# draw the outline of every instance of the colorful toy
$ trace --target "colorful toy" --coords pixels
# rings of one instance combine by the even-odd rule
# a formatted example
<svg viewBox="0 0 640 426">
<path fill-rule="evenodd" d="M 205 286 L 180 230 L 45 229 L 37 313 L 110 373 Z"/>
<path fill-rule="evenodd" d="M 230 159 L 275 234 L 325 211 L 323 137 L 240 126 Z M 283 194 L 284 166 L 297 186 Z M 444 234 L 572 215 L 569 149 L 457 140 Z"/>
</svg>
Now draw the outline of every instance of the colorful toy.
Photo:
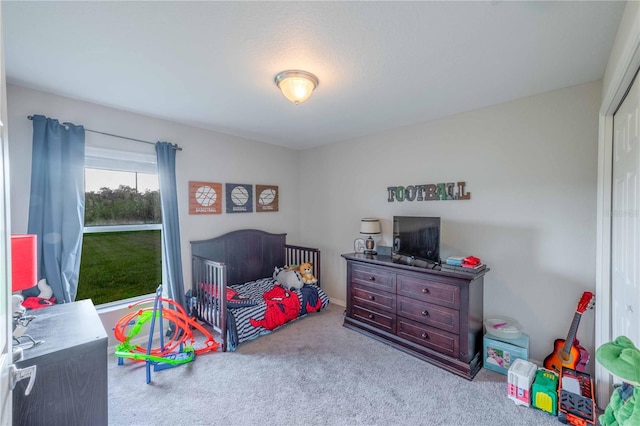
<svg viewBox="0 0 640 426">
<path fill-rule="evenodd" d="M 153 299 L 145 299 L 129 306 L 131 308 L 153 301 L 153 308 L 144 308 L 122 317 L 116 324 L 114 331 L 115 338 L 121 342 L 116 348 L 115 354 L 118 358 L 118 364 L 122 366 L 124 358 L 146 363 L 147 379 L 147 384 L 151 382 L 150 366 L 154 364 L 154 371 L 162 370 L 193 361 L 196 355 L 211 351 L 216 351 L 219 346 L 210 333 L 193 318 L 189 317 L 181 306 L 171 299 L 162 298 L 161 286 L 159 286 Z M 147 348 L 131 344 L 131 339 L 139 333 L 143 325 L 150 320 L 151 323 Z M 169 342 L 164 344 L 163 319 L 170 320 L 176 327 Z M 193 347 L 195 338 L 191 329 L 197 329 L 206 336 L 205 346 L 197 350 Z M 159 331 L 160 347 L 152 349 L 156 318 L 160 322 Z M 173 309 L 163 309 L 163 303 L 169 304 Z"/>
<path fill-rule="evenodd" d="M 302 263 L 299 267 L 299 271 L 302 277 L 302 282 L 305 284 L 316 284 L 317 280 L 312 273 L 312 270 L 313 264 L 309 262 L 304 262 L 306 263 Z"/>
<path fill-rule="evenodd" d="M 545 368 L 560 373 L 562 366 L 584 372 L 589 359 L 589 354 L 587 350 L 581 346 L 576 338 L 578 328 L 582 314 L 588 309 L 593 308 L 594 302 L 594 295 L 590 292 L 584 292 L 577 305 L 573 320 L 570 326 L 568 334 L 566 339 L 555 339 L 553 352 L 546 357 L 543 364 Z"/>
<path fill-rule="evenodd" d="M 509 367 L 508 374 L 508 398 L 514 401 L 518 405 L 530 406 L 530 391 L 536 372 L 537 368 L 535 364 L 522 359 L 516 359 L 513 364 Z"/>
<path fill-rule="evenodd" d="M 563 366 L 561 375 L 558 414 L 559 421 L 563 423 L 568 423 L 577 426 L 584 426 L 588 423 L 595 424 L 595 404 L 593 398 L 593 383 L 589 374 L 571 369 Z"/>
<path fill-rule="evenodd" d="M 535 380 L 532 387 L 532 404 L 534 407 L 547 412 L 553 415 L 557 415 L 558 387 L 559 379 L 558 374 L 553 371 L 541 368 L 537 370 Z"/>
<path fill-rule="evenodd" d="M 640 425 L 640 351 L 627 336 L 620 336 L 615 341 L 604 344 L 596 350 L 596 359 L 600 364 L 614 375 L 623 380 L 621 384 L 615 385 L 610 401 L 602 415 L 598 419 L 601 425 L 605 426 L 616 425 Z"/>
</svg>

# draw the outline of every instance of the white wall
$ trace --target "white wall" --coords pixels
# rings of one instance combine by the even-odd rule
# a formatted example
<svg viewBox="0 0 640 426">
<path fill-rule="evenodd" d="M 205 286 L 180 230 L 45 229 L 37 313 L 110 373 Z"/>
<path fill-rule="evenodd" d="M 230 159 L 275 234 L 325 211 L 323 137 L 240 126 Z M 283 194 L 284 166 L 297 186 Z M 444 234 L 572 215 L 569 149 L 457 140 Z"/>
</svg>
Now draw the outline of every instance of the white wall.
<svg viewBox="0 0 640 426">
<path fill-rule="evenodd" d="M 441 216 L 442 221 L 442 239 L 441 256 L 471 254 L 480 257 L 492 270 L 485 276 L 484 315 L 504 315 L 517 318 L 531 338 L 530 357 L 541 360 L 552 351 L 554 339 L 566 337 L 578 300 L 584 291 L 594 291 L 594 278 L 598 117 L 601 83 L 592 82 L 377 135 L 373 135 L 349 142 L 306 150 L 301 153 L 300 187 L 308 195 L 300 205 L 301 233 L 323 252 L 323 287 L 334 301 L 346 299 L 346 265 L 340 254 L 353 251 L 353 240 L 358 236 L 359 222 L 362 217 L 379 217 L 382 221 L 384 242 L 390 244 L 392 216 L 397 215 Z M 386 187 L 391 186 L 466 181 L 471 197 L 470 201 L 388 202 Z M 578 335 L 583 345 L 593 354 L 594 313 L 590 311 L 583 316 Z"/>
<path fill-rule="evenodd" d="M 42 114 L 95 129 L 151 141 L 164 140 L 180 144 L 185 149 L 177 155 L 178 196 L 186 201 L 180 208 L 185 283 L 190 282 L 189 241 L 218 235 L 230 230 L 250 227 L 288 233 L 290 242 L 320 247 L 323 257 L 323 287 L 336 304 L 346 302 L 345 263 L 340 254 L 352 251 L 361 217 L 381 217 L 384 241 L 389 244 L 392 215 L 425 215 L 442 217 L 442 257 L 452 254 L 473 254 L 482 258 L 491 268 L 485 279 L 485 316 L 501 314 L 517 318 L 531 337 L 531 357 L 541 360 L 552 350 L 554 338 L 565 338 L 578 300 L 584 290 L 594 291 L 597 134 L 601 82 L 594 82 L 352 141 L 298 152 L 61 97 L 10 85 L 8 91 L 12 194 L 12 232 L 26 232 L 30 166 L 31 124 L 26 115 Z M 186 208 L 188 180 L 275 184 L 280 186 L 280 212 L 206 216 L 189 216 Z M 472 198 L 468 201 L 387 202 L 387 186 L 445 182 L 465 181 Z M 583 345 L 593 353 L 594 313 L 588 312 L 583 316 L 578 335 Z M 87 134 L 87 144 L 120 144 L 120 140 Z M 131 143 L 139 150 L 153 146 Z"/>
<path fill-rule="evenodd" d="M 32 130 L 32 122 L 26 119 L 27 115 L 39 114 L 83 125 L 87 128 L 149 141 L 167 141 L 177 144 L 184 149 L 176 154 L 177 187 L 179 200 L 184 200 L 179 209 L 184 267 L 189 266 L 190 240 L 210 238 L 232 230 L 244 228 L 256 228 L 274 232 L 288 232 L 288 242 L 303 243 L 298 237 L 298 209 L 299 195 L 297 179 L 297 151 L 192 127 L 58 96 L 13 85 L 8 85 L 8 98 L 12 191 L 12 228 L 14 232 L 24 232 L 27 228 L 28 195 L 30 186 L 30 173 Z M 211 215 L 188 215 L 188 184 L 189 180 L 257 184 L 271 184 L 279 186 L 279 213 L 246 213 Z M 122 147 L 138 151 L 154 153 L 154 146 L 86 132 L 86 143 L 91 146 Z"/>
<path fill-rule="evenodd" d="M 311 241 L 307 238 L 299 238 L 299 214 L 298 151 L 243 139 L 136 114 L 58 96 L 13 85 L 8 85 L 8 109 L 11 182 L 11 216 L 13 233 L 23 233 L 27 231 L 30 184 L 32 129 L 32 122 L 27 119 L 28 115 L 41 114 L 49 117 L 84 125 L 86 128 L 149 141 L 166 141 L 178 144 L 184 150 L 177 152 L 176 165 L 178 199 L 185 201 L 179 205 L 184 279 L 187 289 L 191 281 L 190 241 L 211 238 L 235 229 L 254 228 L 274 232 L 286 232 L 288 242 L 303 245 Z M 279 212 L 261 213 L 244 213 L 212 215 L 188 215 L 188 184 L 189 180 L 257 184 L 279 185 Z M 124 147 L 137 151 L 154 153 L 154 146 L 86 132 L 86 143 L 91 146 Z M 114 324 L 104 324 L 108 331 Z"/>
</svg>

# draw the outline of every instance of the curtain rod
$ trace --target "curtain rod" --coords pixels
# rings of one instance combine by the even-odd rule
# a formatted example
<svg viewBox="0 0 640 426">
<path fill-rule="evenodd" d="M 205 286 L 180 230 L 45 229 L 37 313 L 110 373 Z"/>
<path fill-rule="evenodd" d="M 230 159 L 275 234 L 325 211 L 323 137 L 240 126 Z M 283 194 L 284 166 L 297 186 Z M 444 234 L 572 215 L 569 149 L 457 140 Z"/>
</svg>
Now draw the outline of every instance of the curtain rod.
<svg viewBox="0 0 640 426">
<path fill-rule="evenodd" d="M 104 135 L 123 139 L 149 144 L 156 145 L 156 143 L 148 141 L 132 138 L 114 134 L 98 131 L 86 128 L 84 130 L 86 131 Z M 181 150 L 183 149 L 176 144 L 172 144 L 173 148 L 179 151 L 183 151 Z M 30 120 L 33 120 L 33 116 L 30 115 L 26 117 Z"/>
</svg>

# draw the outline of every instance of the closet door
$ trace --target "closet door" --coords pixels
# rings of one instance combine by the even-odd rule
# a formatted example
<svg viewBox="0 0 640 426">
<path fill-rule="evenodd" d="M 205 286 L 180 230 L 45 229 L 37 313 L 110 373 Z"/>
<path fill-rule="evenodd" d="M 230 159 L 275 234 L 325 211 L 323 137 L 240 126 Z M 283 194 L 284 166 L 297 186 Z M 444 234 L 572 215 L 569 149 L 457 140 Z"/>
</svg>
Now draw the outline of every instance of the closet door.
<svg viewBox="0 0 640 426">
<path fill-rule="evenodd" d="M 612 190 L 612 227 L 611 254 L 612 304 L 611 308 L 612 320 L 612 339 L 624 334 L 640 347 L 640 275 L 640 80 L 637 74 L 627 95 L 614 117 L 613 165 Z"/>
</svg>

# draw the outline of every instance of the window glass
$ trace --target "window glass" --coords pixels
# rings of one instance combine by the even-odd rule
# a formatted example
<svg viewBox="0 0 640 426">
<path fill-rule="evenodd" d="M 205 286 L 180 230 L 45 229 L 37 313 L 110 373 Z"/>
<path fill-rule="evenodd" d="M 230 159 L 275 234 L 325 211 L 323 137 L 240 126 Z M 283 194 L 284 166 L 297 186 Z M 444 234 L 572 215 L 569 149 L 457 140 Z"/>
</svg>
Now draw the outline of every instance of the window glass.
<svg viewBox="0 0 640 426">
<path fill-rule="evenodd" d="M 161 211 L 157 175 L 153 174 L 125 171 L 85 168 L 85 227 L 100 226 L 151 224 L 161 224 Z"/>
<path fill-rule="evenodd" d="M 97 305 L 143 295 L 153 294 L 162 280 L 162 268 L 161 215 L 158 179 L 155 169 L 155 156 L 87 148 L 85 163 L 85 223 L 77 300 L 90 298 Z"/>
</svg>

